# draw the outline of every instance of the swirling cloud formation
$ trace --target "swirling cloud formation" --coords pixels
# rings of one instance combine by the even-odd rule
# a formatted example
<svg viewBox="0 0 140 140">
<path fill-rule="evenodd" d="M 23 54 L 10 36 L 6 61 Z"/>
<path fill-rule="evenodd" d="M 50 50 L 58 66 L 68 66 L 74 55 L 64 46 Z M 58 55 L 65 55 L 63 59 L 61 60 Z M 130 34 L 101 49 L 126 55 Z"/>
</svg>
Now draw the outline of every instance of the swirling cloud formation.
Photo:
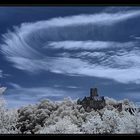
<svg viewBox="0 0 140 140">
<path fill-rule="evenodd" d="M 48 20 L 40 21 L 33 23 L 23 23 L 18 27 L 14 27 L 14 31 L 9 31 L 3 35 L 4 42 L 1 46 L 1 50 L 5 57 L 8 61 L 12 62 L 13 66 L 21 70 L 33 73 L 37 73 L 43 71 L 49 71 L 49 72 L 67 75 L 84 76 L 90 76 L 111 79 L 123 83 L 127 83 L 131 82 L 138 83 L 140 82 L 140 49 L 137 41 L 117 41 L 117 39 L 113 39 L 121 35 L 120 31 L 118 31 L 119 25 L 125 22 L 134 18 L 140 17 L 140 10 L 128 10 L 130 11 L 125 11 L 113 13 L 100 13 L 88 15 L 80 15 L 64 17 L 59 17 Z"/>
</svg>

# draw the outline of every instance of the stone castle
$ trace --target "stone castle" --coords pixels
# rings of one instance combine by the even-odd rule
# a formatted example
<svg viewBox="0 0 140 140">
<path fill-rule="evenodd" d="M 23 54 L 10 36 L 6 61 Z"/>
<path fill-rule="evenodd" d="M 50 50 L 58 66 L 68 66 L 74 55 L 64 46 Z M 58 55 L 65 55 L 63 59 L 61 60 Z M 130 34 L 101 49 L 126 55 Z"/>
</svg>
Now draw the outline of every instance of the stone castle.
<svg viewBox="0 0 140 140">
<path fill-rule="evenodd" d="M 90 112 L 92 109 L 97 110 L 103 109 L 106 105 L 106 102 L 104 96 L 99 96 L 98 93 L 97 88 L 91 88 L 90 91 L 90 96 L 88 97 L 85 96 L 83 99 L 78 99 L 77 102 L 78 105 L 82 105 L 83 108 L 88 112 Z M 122 103 L 118 103 L 111 105 L 119 111 L 122 111 Z"/>
<path fill-rule="evenodd" d="M 97 88 L 91 88 L 90 91 L 90 96 L 88 97 L 84 97 L 82 100 L 80 99 L 77 100 L 77 104 L 82 105 L 85 110 L 87 111 L 91 111 L 91 109 L 98 110 L 104 108 L 106 105 L 105 101 L 104 96 L 99 96 L 98 93 Z"/>
</svg>

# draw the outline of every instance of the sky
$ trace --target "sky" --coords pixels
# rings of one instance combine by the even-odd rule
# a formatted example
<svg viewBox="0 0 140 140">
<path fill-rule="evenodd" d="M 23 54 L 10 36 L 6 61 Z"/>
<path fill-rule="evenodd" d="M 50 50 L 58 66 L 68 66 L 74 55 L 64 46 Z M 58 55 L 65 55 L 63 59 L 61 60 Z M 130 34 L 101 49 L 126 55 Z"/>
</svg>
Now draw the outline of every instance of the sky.
<svg viewBox="0 0 140 140">
<path fill-rule="evenodd" d="M 46 98 L 53 100 L 62 100 L 67 97 L 71 97 L 73 99 L 81 98 L 85 96 L 89 96 L 90 87 L 97 87 L 98 89 L 99 95 L 114 98 L 120 100 L 126 98 L 135 102 L 140 102 L 140 27 L 139 29 L 140 21 L 140 7 L 121 7 L 107 6 L 97 7 L 93 6 L 87 7 L 44 7 L 0 7 L 0 85 L 8 88 L 2 96 L 7 102 L 7 106 L 13 108 L 34 103 Z"/>
</svg>

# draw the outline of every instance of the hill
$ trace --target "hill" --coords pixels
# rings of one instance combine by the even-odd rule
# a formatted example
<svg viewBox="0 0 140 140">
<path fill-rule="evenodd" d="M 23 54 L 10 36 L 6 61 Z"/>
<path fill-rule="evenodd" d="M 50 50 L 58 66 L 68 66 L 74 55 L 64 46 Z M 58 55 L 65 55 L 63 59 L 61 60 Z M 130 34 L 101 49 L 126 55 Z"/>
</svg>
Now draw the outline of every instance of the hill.
<svg viewBox="0 0 140 140">
<path fill-rule="evenodd" d="M 76 100 L 72 100 L 69 98 L 65 99 L 62 101 L 52 101 L 47 99 L 35 104 L 25 106 L 18 109 L 6 109 L 4 105 L 4 100 L 0 99 L 0 134 L 9 134 L 7 133 L 14 134 L 53 134 L 95 134 L 123 134 L 140 133 L 140 114 L 138 110 L 134 110 L 133 114 L 125 108 L 136 108 L 133 102 L 126 99 L 119 101 L 111 98 L 105 97 L 106 103 L 107 105 L 102 109 L 94 111 L 94 109 L 88 112 L 80 105 L 78 105 Z M 116 103 L 122 103 L 122 111 L 119 111 L 112 105 Z"/>
</svg>

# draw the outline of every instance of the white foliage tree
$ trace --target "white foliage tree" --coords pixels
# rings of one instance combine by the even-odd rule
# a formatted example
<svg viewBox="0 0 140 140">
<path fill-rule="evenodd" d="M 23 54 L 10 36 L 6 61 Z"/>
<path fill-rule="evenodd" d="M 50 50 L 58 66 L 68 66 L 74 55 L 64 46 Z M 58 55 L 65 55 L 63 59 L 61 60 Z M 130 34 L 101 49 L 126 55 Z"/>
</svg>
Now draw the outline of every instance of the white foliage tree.
<svg viewBox="0 0 140 140">
<path fill-rule="evenodd" d="M 118 130 L 120 130 L 116 133 L 129 134 L 133 134 L 140 133 L 140 118 L 139 114 L 140 115 L 138 111 L 137 111 L 132 115 L 128 112 L 124 111 L 121 113 L 121 117 L 120 122 L 118 122 L 119 125 Z"/>
<path fill-rule="evenodd" d="M 47 126 L 40 130 L 38 133 L 43 134 L 48 134 L 46 133 L 55 134 L 73 134 L 80 133 L 80 129 L 76 126 L 78 125 L 73 124 L 71 119 L 69 118 L 71 117 L 65 117 L 61 119 L 53 125 Z"/>
<path fill-rule="evenodd" d="M 17 111 L 13 109 L 14 110 L 5 109 L 5 103 L 3 99 L 0 99 L 0 134 L 11 134 L 20 132 L 16 129 L 16 124 L 18 116 Z"/>
<path fill-rule="evenodd" d="M 98 114 L 94 114 L 93 116 L 88 119 L 87 120 L 84 124 L 83 122 L 82 129 L 83 133 L 96 134 L 100 134 L 104 133 L 104 128 L 103 130 L 104 125 L 103 127 L 103 122 L 100 115 Z"/>
</svg>

